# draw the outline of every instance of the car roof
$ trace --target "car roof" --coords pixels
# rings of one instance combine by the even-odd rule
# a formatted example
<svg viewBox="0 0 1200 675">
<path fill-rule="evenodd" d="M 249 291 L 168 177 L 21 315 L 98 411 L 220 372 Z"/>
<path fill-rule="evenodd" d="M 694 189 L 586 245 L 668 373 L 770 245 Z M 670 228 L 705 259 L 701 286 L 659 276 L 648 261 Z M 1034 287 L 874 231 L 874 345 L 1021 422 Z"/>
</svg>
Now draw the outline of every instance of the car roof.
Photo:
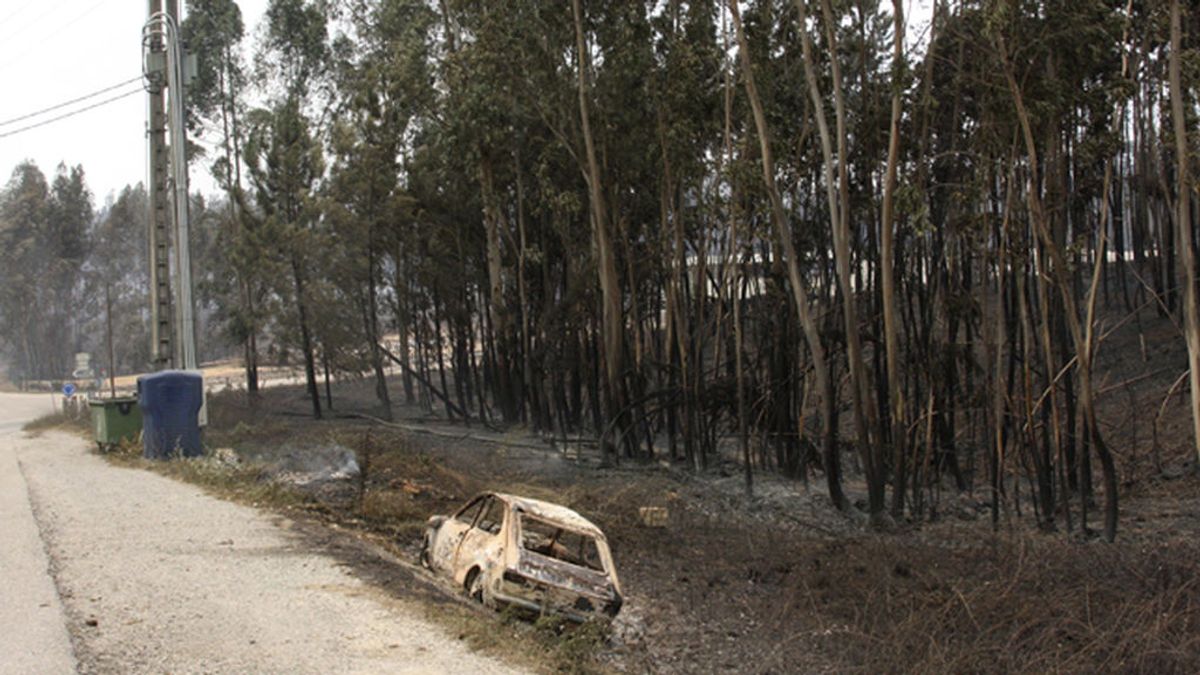
<svg viewBox="0 0 1200 675">
<path fill-rule="evenodd" d="M 502 493 L 489 493 L 509 504 L 514 510 L 526 513 L 599 537 L 604 538 L 601 530 L 594 524 L 573 510 L 563 506 L 542 500 Z"/>
</svg>

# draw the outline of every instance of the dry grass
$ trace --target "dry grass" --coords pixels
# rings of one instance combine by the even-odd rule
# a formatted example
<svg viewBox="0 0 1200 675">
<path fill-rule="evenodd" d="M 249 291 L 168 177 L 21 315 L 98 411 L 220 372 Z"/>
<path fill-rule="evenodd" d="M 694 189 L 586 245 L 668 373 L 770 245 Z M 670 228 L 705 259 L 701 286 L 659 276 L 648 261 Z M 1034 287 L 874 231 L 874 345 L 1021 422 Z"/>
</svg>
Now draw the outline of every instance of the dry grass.
<svg viewBox="0 0 1200 675">
<path fill-rule="evenodd" d="M 467 643 L 471 648 L 484 654 L 499 657 L 514 665 L 536 672 L 587 675 L 609 672 L 597 657 L 605 651 L 610 628 L 601 622 L 594 622 L 578 625 L 552 617 L 544 617 L 531 622 L 524 619 L 520 612 L 505 610 L 496 615 L 482 613 L 475 608 L 457 605 L 427 604 L 425 616 L 432 622 L 442 626 L 451 635 Z"/>
<path fill-rule="evenodd" d="M 64 413 L 60 411 L 55 412 L 32 420 L 22 426 L 22 430 L 31 435 L 35 436 L 45 431 L 58 430 L 76 433 L 86 432 L 90 430 L 89 419 L 80 415 Z"/>
<path fill-rule="evenodd" d="M 249 505 L 276 508 L 287 508 L 307 506 L 313 503 L 306 495 L 283 483 L 273 480 L 271 475 L 260 465 L 252 463 L 231 464 L 211 455 L 194 458 L 180 458 L 167 461 L 145 459 L 142 455 L 143 448 L 140 443 L 125 441 L 105 455 L 113 462 L 126 466 L 150 470 L 165 476 L 195 484 L 218 496 Z"/>
<path fill-rule="evenodd" d="M 1200 671 L 1200 574 L 1194 563 L 1200 548 L 1192 545 L 1145 548 L 1074 542 L 1034 535 L 981 541 L 964 548 L 939 547 L 901 539 L 872 539 L 828 545 L 823 552 L 833 559 L 793 576 L 799 593 L 796 609 L 809 615 L 828 659 L 844 667 L 873 672 L 1097 672 L 1188 673 Z M 810 560 L 822 560 L 815 551 Z"/>
</svg>

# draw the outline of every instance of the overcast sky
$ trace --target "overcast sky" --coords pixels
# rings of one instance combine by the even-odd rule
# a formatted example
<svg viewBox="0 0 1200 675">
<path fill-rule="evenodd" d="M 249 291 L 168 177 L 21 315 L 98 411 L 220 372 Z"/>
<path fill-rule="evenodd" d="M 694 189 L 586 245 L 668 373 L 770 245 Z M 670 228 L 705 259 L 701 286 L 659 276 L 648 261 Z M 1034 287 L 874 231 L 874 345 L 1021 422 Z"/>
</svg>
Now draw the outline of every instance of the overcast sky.
<svg viewBox="0 0 1200 675">
<path fill-rule="evenodd" d="M 36 117 L 18 121 L 10 120 L 141 77 L 141 31 L 148 14 L 147 0 L 0 0 L 0 171 L 0 185 L 6 184 L 12 170 L 23 160 L 32 159 L 49 178 L 60 162 L 82 165 L 98 208 L 109 194 L 146 179 L 146 98 L 137 80 L 94 97 Z M 924 40 L 930 0 L 907 0 L 910 41 Z M 249 46 L 269 0 L 240 0 Z M 19 129 L 127 93 L 131 95 L 42 127 L 25 131 Z M 192 189 L 208 193 L 216 189 L 205 168 L 194 166 L 191 179 Z"/>
<path fill-rule="evenodd" d="M 141 92 L 140 82 L 134 81 L 106 93 L 37 117 L 5 124 L 10 120 L 141 76 L 141 30 L 148 16 L 148 0 L 0 0 L 0 169 L 0 185 L 6 184 L 13 169 L 26 158 L 34 161 L 49 178 L 59 163 L 82 164 L 97 207 L 103 204 L 107 195 L 146 178 L 146 95 L 138 93 L 42 127 L 5 136 L 21 128 L 129 92 Z M 268 0 L 239 0 L 250 37 L 264 12 Z M 212 190 L 208 176 L 194 175 L 193 186 L 205 191 Z"/>
</svg>

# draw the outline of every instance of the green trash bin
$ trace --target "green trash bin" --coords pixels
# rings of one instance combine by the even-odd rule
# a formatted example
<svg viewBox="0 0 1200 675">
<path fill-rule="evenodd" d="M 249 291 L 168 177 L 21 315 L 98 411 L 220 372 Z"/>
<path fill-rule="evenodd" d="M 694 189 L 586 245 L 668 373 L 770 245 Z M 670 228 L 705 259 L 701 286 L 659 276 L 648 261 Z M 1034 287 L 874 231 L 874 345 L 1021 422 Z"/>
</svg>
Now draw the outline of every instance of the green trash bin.
<svg viewBox="0 0 1200 675">
<path fill-rule="evenodd" d="M 142 430 L 143 423 L 141 410 L 136 397 L 118 397 L 120 398 L 98 399 L 89 401 L 92 416 L 95 439 L 101 452 L 113 448 L 125 440 L 136 441 Z"/>
</svg>

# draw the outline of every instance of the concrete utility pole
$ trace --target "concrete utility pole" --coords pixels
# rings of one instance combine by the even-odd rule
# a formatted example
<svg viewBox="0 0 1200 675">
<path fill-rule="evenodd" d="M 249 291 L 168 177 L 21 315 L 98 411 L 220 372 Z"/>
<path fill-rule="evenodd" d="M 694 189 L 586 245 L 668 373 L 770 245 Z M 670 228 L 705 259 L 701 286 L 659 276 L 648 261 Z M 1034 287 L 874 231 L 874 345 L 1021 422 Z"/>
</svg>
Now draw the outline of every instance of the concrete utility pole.
<svg viewBox="0 0 1200 675">
<path fill-rule="evenodd" d="M 156 370 L 171 368 L 174 355 L 170 273 L 170 241 L 169 216 L 166 201 L 167 166 L 165 97 L 166 75 L 165 41 L 160 33 L 143 31 L 144 70 L 148 83 L 148 146 L 149 172 L 148 181 L 150 280 L 152 357 Z M 149 0 L 149 16 L 152 18 L 162 13 L 162 0 Z"/>
<path fill-rule="evenodd" d="M 170 367 L 197 370 L 190 250 L 190 235 L 184 89 L 188 70 L 179 35 L 178 0 L 149 0 L 149 20 L 143 28 L 143 45 L 146 57 L 145 69 L 149 80 L 149 147 L 151 171 L 150 186 L 151 215 L 150 238 L 152 250 L 151 281 L 153 336 L 156 364 L 159 369 Z M 171 272 L 174 272 L 175 304 L 171 303 Z M 173 237 L 174 247 L 167 246 Z"/>
</svg>

